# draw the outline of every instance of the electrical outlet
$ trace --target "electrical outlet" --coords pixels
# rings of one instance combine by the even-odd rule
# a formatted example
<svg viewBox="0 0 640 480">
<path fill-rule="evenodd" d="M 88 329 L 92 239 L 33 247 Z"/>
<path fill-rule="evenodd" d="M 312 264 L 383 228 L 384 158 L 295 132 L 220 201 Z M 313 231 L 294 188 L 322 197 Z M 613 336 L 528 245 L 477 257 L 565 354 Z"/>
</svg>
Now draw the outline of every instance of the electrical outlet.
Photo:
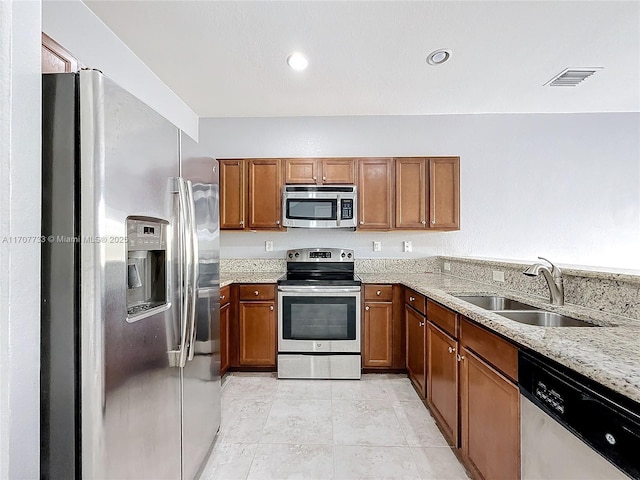
<svg viewBox="0 0 640 480">
<path fill-rule="evenodd" d="M 504 282 L 505 280 L 503 271 L 495 271 L 494 269 L 493 274 L 493 280 L 497 282 Z"/>
<path fill-rule="evenodd" d="M 265 251 L 273 251 L 273 241 L 265 241 Z"/>
<path fill-rule="evenodd" d="M 451 266 L 450 262 L 445 262 L 444 261 L 443 266 L 444 271 L 451 271 Z"/>
<path fill-rule="evenodd" d="M 373 251 L 376 252 L 380 252 L 381 250 L 381 242 L 379 241 L 373 241 Z"/>
<path fill-rule="evenodd" d="M 403 244 L 403 252 L 412 252 L 412 242 L 410 241 L 404 241 Z"/>
</svg>

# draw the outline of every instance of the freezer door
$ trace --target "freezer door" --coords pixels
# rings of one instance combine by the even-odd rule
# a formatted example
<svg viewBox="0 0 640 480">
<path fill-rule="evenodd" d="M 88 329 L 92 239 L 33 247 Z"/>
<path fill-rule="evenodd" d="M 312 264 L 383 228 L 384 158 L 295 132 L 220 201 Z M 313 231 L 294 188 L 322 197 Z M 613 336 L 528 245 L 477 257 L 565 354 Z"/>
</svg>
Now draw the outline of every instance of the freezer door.
<svg viewBox="0 0 640 480">
<path fill-rule="evenodd" d="M 182 133 L 182 145 L 181 177 L 191 183 L 197 241 L 198 274 L 196 280 L 195 299 L 196 303 L 193 338 L 188 361 L 183 370 L 183 466 L 185 479 L 196 478 L 209 454 L 219 428 L 221 416 L 220 398 L 219 271 L 219 206 L 218 161 L 199 152 L 197 144 Z"/>
<path fill-rule="evenodd" d="M 161 312 L 135 320 L 127 317 L 127 244 L 126 218 L 130 216 L 149 217 L 171 223 L 175 213 L 172 177 L 177 177 L 179 170 L 177 129 L 154 111 L 96 71 L 81 71 L 80 76 L 80 180 L 81 186 L 80 243 L 81 288 L 80 295 L 82 462 L 82 478 L 153 479 L 179 479 L 181 475 L 181 441 L 180 368 L 171 367 L 171 351 L 177 349 L 179 326 L 175 305 L 177 285 L 168 282 L 168 305 Z M 169 260 L 173 246 L 169 243 L 167 254 Z M 167 260 L 166 268 L 171 271 L 173 265 Z"/>
</svg>

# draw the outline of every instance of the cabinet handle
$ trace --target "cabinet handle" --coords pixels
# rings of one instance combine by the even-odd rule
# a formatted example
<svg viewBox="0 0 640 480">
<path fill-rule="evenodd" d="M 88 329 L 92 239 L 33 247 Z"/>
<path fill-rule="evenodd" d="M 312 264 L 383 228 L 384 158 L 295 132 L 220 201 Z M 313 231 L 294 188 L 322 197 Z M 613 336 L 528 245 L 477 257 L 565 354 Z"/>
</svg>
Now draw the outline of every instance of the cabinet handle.
<svg viewBox="0 0 640 480">
<path fill-rule="evenodd" d="M 225 295 L 221 295 L 220 298 L 220 300 L 224 300 L 225 299 Z"/>
<path fill-rule="evenodd" d="M 380 296 L 381 295 L 381 291 L 379 289 L 376 293 L 377 296 Z"/>
<path fill-rule="evenodd" d="M 464 355 L 457 354 L 457 361 L 459 362 L 464 360 L 465 359 Z"/>
<path fill-rule="evenodd" d="M 244 221 L 242 219 L 239 223 L 240 225 L 244 225 Z"/>
<path fill-rule="evenodd" d="M 272 311 L 274 310 L 274 306 L 272 305 L 269 307 L 271 312 Z"/>
<path fill-rule="evenodd" d="M 420 328 L 421 327 L 425 325 L 425 322 L 420 321 L 419 324 Z"/>
<path fill-rule="evenodd" d="M 323 181 L 326 181 L 326 176 L 323 176 Z"/>
<path fill-rule="evenodd" d="M 365 223 L 362 219 L 359 223 L 362 225 Z"/>
<path fill-rule="evenodd" d="M 422 220 L 421 224 L 422 223 L 424 226 L 426 224 L 426 220 Z"/>
<path fill-rule="evenodd" d="M 411 302 L 415 301 L 415 297 L 410 296 L 409 298 L 410 302 Z"/>
<path fill-rule="evenodd" d="M 448 352 L 451 353 L 455 352 L 456 349 L 450 346 L 448 348 Z"/>
<path fill-rule="evenodd" d="M 276 223 L 276 225 L 280 225 L 280 220 L 277 220 Z"/>
<path fill-rule="evenodd" d="M 259 295 L 259 291 L 257 289 L 255 292 L 254 290 L 254 293 L 257 297 Z"/>
<path fill-rule="evenodd" d="M 368 311 L 370 310 L 370 307 L 369 306 L 365 306 L 365 310 Z"/>
<path fill-rule="evenodd" d="M 312 179 L 315 181 L 317 180 L 317 177 L 315 176 L 314 175 Z"/>
</svg>

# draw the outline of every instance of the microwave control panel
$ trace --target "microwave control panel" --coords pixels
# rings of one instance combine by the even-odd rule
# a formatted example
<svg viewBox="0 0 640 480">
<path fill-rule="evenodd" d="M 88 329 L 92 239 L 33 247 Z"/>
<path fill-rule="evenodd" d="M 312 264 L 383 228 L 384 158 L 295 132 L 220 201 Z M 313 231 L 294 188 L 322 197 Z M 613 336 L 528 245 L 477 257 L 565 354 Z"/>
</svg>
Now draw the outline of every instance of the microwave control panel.
<svg viewBox="0 0 640 480">
<path fill-rule="evenodd" d="M 349 220 L 354 218 L 353 215 L 353 199 L 342 199 L 341 202 L 341 219 Z"/>
</svg>

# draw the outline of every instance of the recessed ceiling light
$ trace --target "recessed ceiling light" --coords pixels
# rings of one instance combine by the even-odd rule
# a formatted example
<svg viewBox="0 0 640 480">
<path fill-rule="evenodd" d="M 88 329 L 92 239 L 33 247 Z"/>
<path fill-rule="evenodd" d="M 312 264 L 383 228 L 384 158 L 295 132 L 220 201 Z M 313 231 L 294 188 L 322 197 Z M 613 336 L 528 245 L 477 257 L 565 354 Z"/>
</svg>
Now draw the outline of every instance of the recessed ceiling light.
<svg viewBox="0 0 640 480">
<path fill-rule="evenodd" d="M 439 65 L 445 62 L 449 59 L 451 55 L 451 51 L 446 49 L 439 49 L 429 54 L 427 58 L 427 63 L 431 65 Z"/>
<path fill-rule="evenodd" d="M 308 59 L 302 53 L 298 52 L 293 52 L 288 56 L 287 60 L 287 64 L 293 69 L 297 71 L 301 71 L 306 69 L 308 65 Z"/>
</svg>

